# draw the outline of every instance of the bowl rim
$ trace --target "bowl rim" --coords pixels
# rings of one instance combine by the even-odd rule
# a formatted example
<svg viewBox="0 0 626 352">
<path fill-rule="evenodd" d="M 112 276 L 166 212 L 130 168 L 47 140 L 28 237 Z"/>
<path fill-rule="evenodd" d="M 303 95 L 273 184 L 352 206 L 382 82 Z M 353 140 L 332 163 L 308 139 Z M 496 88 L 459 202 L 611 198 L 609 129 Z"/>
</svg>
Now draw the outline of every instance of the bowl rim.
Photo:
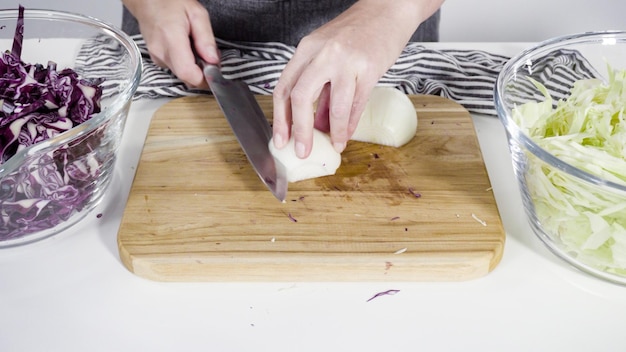
<svg viewBox="0 0 626 352">
<path fill-rule="evenodd" d="M 128 85 L 116 96 L 112 100 L 109 106 L 93 116 L 88 120 L 54 137 L 32 145 L 21 150 L 0 165 L 0 179 L 14 172 L 22 165 L 25 159 L 36 154 L 41 150 L 59 147 L 76 138 L 90 133 L 112 118 L 115 112 L 120 110 L 131 100 L 139 85 L 142 72 L 142 65 L 141 54 L 135 42 L 127 34 L 117 27 L 94 17 L 78 13 L 47 9 L 34 9 L 24 8 L 24 19 L 50 20 L 82 24 L 96 29 L 114 38 L 124 46 L 129 54 L 132 70 L 132 78 Z M 18 8 L 14 9 L 0 9 L 0 20 L 9 20 L 16 19 L 18 15 Z"/>
<path fill-rule="evenodd" d="M 514 75 L 529 59 L 546 52 L 558 45 L 566 44 L 587 44 L 600 43 L 614 45 L 620 42 L 626 42 L 626 30 L 607 30 L 564 35 L 552 38 L 533 45 L 512 57 L 507 61 L 498 75 L 494 89 L 494 105 L 498 117 L 504 126 L 509 137 L 517 141 L 539 159 L 548 164 L 560 170 L 591 184 L 611 188 L 626 193 L 626 184 L 610 181 L 576 167 L 556 157 L 533 141 L 531 137 L 524 133 L 512 119 L 504 106 L 504 99 L 501 94 L 504 90 L 504 86 Z M 615 39 L 607 42 L 608 38 Z"/>
</svg>

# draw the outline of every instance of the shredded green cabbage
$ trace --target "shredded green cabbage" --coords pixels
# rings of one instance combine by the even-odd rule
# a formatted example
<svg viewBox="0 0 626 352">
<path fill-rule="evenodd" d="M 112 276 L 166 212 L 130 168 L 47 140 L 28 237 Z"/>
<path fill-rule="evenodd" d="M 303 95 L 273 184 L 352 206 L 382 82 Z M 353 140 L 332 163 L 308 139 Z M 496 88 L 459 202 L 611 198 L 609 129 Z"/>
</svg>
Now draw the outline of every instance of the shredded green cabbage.
<svg viewBox="0 0 626 352">
<path fill-rule="evenodd" d="M 608 82 L 597 79 L 586 79 L 575 82 L 566 100 L 553 101 L 544 85 L 533 80 L 534 84 L 546 98 L 540 102 L 530 102 L 517 106 L 513 112 L 513 119 L 535 143 L 554 156 L 575 167 L 614 183 L 626 185 L 626 70 L 616 71 L 608 67 Z M 526 180 L 538 219 L 547 233 L 558 237 L 570 254 L 576 256 L 583 262 L 602 270 L 626 276 L 626 194 L 615 189 L 593 185 L 551 166 L 530 153 L 527 153 L 528 160 Z"/>
</svg>

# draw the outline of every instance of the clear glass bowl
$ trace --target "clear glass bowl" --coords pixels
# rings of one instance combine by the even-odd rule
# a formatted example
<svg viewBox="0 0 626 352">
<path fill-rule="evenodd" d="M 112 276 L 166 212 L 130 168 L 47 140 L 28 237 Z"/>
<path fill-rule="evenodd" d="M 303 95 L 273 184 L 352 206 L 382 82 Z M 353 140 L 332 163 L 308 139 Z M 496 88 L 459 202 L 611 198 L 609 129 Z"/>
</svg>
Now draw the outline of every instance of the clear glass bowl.
<svg viewBox="0 0 626 352">
<path fill-rule="evenodd" d="M 574 80 L 595 77 L 605 82 L 608 75 L 607 63 L 615 70 L 626 70 L 626 31 L 606 31 L 580 34 L 556 38 L 541 43 L 524 51 L 509 61 L 499 75 L 495 89 L 495 103 L 498 115 L 505 128 L 513 163 L 514 171 L 520 188 L 525 211 L 534 232 L 553 253 L 573 266 L 587 273 L 614 283 L 626 284 L 626 229 L 626 192 L 626 183 L 619 180 L 601 178 L 594 170 L 594 162 L 576 167 L 547 151 L 521 127 L 514 121 L 513 110 L 519 105 L 532 101 L 544 101 L 544 96 L 536 90 L 528 78 L 532 78 L 546 86 L 554 102 L 567 98 Z M 600 224 L 615 226 L 610 230 Z M 577 150 L 566 151 L 575 154 Z"/>
<path fill-rule="evenodd" d="M 21 59 L 26 63 L 47 65 L 49 61 L 55 62 L 59 71 L 65 68 L 71 68 L 87 79 L 104 78 L 100 113 L 94 114 L 92 118 L 66 132 L 22 150 L 0 165 L 0 248 L 25 244 L 57 234 L 76 223 L 92 210 L 101 199 L 112 178 L 117 154 L 129 108 L 141 76 L 141 56 L 135 43 L 118 28 L 93 18 L 77 14 L 47 10 L 25 9 L 24 14 L 24 39 Z M 0 10 L 0 50 L 11 50 L 18 14 L 17 9 Z M 101 60 L 105 51 L 114 58 L 106 63 Z M 102 78 L 102 64 L 110 65 Z M 34 176 L 38 182 L 32 182 Z"/>
</svg>

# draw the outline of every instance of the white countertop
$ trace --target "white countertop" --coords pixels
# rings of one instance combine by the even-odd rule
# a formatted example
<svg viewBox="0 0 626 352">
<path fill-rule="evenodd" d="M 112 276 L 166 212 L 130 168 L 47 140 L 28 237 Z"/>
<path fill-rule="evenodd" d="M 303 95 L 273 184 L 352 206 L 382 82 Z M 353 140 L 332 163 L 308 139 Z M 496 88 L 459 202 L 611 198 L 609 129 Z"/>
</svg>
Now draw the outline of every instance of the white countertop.
<svg viewBox="0 0 626 352">
<path fill-rule="evenodd" d="M 136 100 L 131 109 L 114 179 L 103 202 L 81 222 L 58 236 L 22 247 L 0 250 L 0 351 L 273 351 L 626 351 L 626 288 L 599 280 L 573 269 L 550 253 L 532 233 L 524 214 L 502 126 L 495 117 L 473 116 L 481 147 L 507 237 L 503 258 L 493 272 L 481 278 L 464 282 L 374 283 L 160 283 L 137 277 L 125 269 L 118 257 L 116 235 L 152 113 L 167 100 Z M 527 46 L 523 43 L 437 43 L 428 45 L 437 48 L 473 48 L 513 56 Z M 366 301 L 375 294 L 390 289 L 401 290 L 397 294 Z"/>
</svg>

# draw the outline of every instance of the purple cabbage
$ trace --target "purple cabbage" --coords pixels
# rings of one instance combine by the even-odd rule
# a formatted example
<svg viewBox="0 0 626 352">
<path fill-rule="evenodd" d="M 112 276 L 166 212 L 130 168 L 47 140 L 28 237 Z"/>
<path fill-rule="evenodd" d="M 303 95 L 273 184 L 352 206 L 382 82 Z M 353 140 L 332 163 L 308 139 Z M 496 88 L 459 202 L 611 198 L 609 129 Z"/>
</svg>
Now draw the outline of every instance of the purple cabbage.
<svg viewBox="0 0 626 352">
<path fill-rule="evenodd" d="M 21 57 L 21 52 L 23 40 L 24 24 L 24 7 L 20 5 L 18 8 L 18 18 L 17 20 L 12 49 L 12 53 L 17 57 Z"/>
<path fill-rule="evenodd" d="M 100 82 L 92 82 L 79 78 L 76 72 L 70 69 L 57 71 L 55 63 L 50 63 L 45 67 L 41 65 L 26 64 L 9 52 L 4 52 L 0 58 L 0 99 L 2 106 L 0 113 L 0 163 L 4 163 L 18 151 L 29 146 L 56 136 L 87 120 L 95 113 L 101 112 L 99 102 L 103 91 L 99 86 Z"/>
<path fill-rule="evenodd" d="M 101 84 L 103 79 L 85 80 L 70 68 L 58 71 L 55 63 L 50 62 L 46 65 L 24 63 L 21 59 L 21 52 L 24 28 L 23 7 L 20 6 L 12 50 L 1 53 L 0 62 L 0 166 L 22 149 L 54 137 L 86 121 L 101 110 L 100 103 L 102 92 Z M 19 237 L 53 227 L 68 219 L 87 204 L 94 189 L 103 160 L 98 160 L 95 152 L 103 136 L 100 129 L 53 151 L 27 159 L 25 163 L 15 171 L 0 180 L 0 241 Z"/>
</svg>

